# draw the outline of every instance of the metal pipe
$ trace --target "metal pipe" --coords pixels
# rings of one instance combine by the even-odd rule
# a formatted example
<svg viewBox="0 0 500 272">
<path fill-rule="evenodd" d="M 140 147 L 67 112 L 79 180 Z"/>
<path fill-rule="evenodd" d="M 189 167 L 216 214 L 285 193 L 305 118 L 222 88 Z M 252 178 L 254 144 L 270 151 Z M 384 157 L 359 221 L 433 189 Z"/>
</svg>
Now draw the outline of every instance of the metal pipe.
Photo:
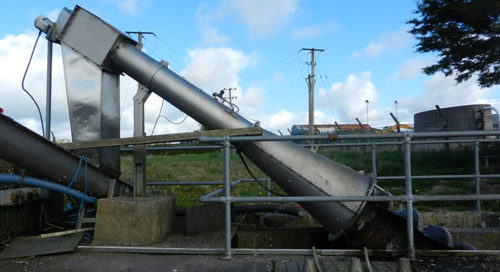
<svg viewBox="0 0 500 272">
<path fill-rule="evenodd" d="M 229 137 L 225 137 L 224 142 L 224 165 L 223 174 L 225 197 L 225 256 L 226 260 L 231 258 L 231 239 L 232 235 L 231 224 L 231 192 L 230 169 L 230 153 L 231 151 L 230 146 L 231 146 Z"/>
<path fill-rule="evenodd" d="M 474 174 L 464 174 L 462 175 L 424 175 L 412 176 L 412 180 L 419 179 L 472 179 L 476 177 L 476 175 Z M 378 180 L 401 180 L 405 179 L 405 176 L 379 176 L 375 178 Z M 500 174 L 481 174 L 477 177 L 484 178 L 500 178 Z"/>
<path fill-rule="evenodd" d="M 405 144 L 404 145 L 404 152 L 405 174 L 405 188 L 407 200 L 406 203 L 407 216 L 407 220 L 408 250 L 408 258 L 415 259 L 414 233 L 413 226 L 413 198 L 412 187 L 411 164 L 411 140 L 410 136 L 406 133 L 404 140 Z"/>
<path fill-rule="evenodd" d="M 371 201 L 376 202 L 399 201 L 406 201 L 407 198 L 403 195 L 399 196 L 288 196 L 280 197 L 282 196 L 266 197 L 243 197 L 231 196 L 231 202 L 235 203 L 240 202 L 307 202 L 350 202 Z M 225 202 L 225 197 L 209 197 L 203 196 L 199 198 L 201 202 Z"/>
<path fill-rule="evenodd" d="M 37 173 L 42 174 L 48 178 L 57 182 L 68 185 L 70 183 L 80 161 L 80 157 L 60 147 L 35 133 L 6 116 L 0 114 L 0 157 L 6 160 Z M 88 194 L 97 197 L 107 197 L 109 183 L 107 176 L 94 166 L 88 163 L 87 173 L 88 175 Z M 117 192 L 126 194 L 131 192 L 131 188 L 127 183 L 119 182 Z M 84 180 L 82 174 L 73 185 L 78 190 L 84 191 Z"/>
<path fill-rule="evenodd" d="M 48 39 L 47 40 L 47 58 L 46 91 L 46 113 L 45 117 L 46 121 L 45 132 L 45 138 L 50 141 L 51 129 L 51 105 L 52 83 L 52 64 L 53 56 L 52 58 L 53 52 L 53 42 Z"/>
<path fill-rule="evenodd" d="M 81 192 L 73 189 L 68 189 L 67 187 L 57 183 L 49 181 L 31 177 L 25 177 L 20 175 L 10 174 L 0 174 L 0 183 L 22 184 L 28 186 L 38 187 L 45 188 L 49 190 L 68 195 L 79 200 L 83 200 L 88 203 L 92 204 L 96 204 L 97 199 L 91 196 L 85 195 Z"/>
<path fill-rule="evenodd" d="M 336 135 L 337 140 L 374 139 L 403 139 L 405 134 L 409 135 L 412 138 L 429 138 L 452 137 L 469 137 L 500 136 L 500 131 L 459 131 L 455 132 L 451 131 L 445 132 L 431 132 L 409 133 L 373 134 L 342 134 Z M 231 138 L 231 142 L 250 141 L 293 141 L 316 140 L 329 140 L 332 135 L 320 135 L 310 136 L 300 135 L 292 136 L 282 136 L 278 137 L 272 136 L 235 136 Z M 222 137 L 200 137 L 199 142 L 218 142 L 222 141 Z"/>
<path fill-rule="evenodd" d="M 290 142 L 249 142 L 238 143 L 237 147 L 265 173 L 290 195 L 366 195 L 370 193 L 373 187 L 369 178 L 351 169 L 302 148 Z M 110 58 L 116 68 L 133 78 L 209 129 L 225 129 L 247 127 L 253 126 L 253 124 L 228 108 L 217 102 L 209 95 L 145 54 L 131 44 L 124 42 L 117 46 L 115 50 L 110 53 Z M 350 225 L 363 206 L 363 203 L 332 203 L 325 204 L 308 203 L 303 207 L 326 228 L 332 233 L 337 233 L 345 229 Z M 265 131 L 266 136 L 275 140 L 280 138 Z M 223 137 L 218 140 L 223 141 Z"/>
<path fill-rule="evenodd" d="M 224 183 L 222 182 L 207 182 L 209 181 L 193 182 L 188 181 L 184 182 L 180 182 L 172 181 L 173 182 L 166 181 L 162 182 L 164 181 L 156 182 L 157 181 L 153 182 L 147 182 L 146 185 L 149 186 L 174 186 L 178 185 L 191 186 L 213 185 L 224 185 Z"/>
<path fill-rule="evenodd" d="M 266 202 L 357 202 L 361 201 L 370 202 L 383 202 L 394 201 L 405 202 L 408 198 L 404 195 L 400 195 L 396 196 L 301 196 L 279 197 L 242 197 L 232 196 L 230 201 L 234 203 L 243 202 L 251 203 Z M 485 194 L 477 195 L 413 195 L 413 202 L 424 202 L 447 201 L 473 201 L 475 200 L 490 201 L 500 200 L 500 194 Z M 225 197 L 209 197 L 203 196 L 199 198 L 201 202 L 225 202 Z"/>
<path fill-rule="evenodd" d="M 475 187 L 475 191 L 476 195 L 480 195 L 480 174 L 479 155 L 479 144 L 477 140 L 474 143 L 474 172 L 475 178 L 474 176 Z M 480 200 L 476 200 L 476 205 L 475 203 L 476 210 L 477 212 L 481 212 L 481 205 Z"/>
</svg>

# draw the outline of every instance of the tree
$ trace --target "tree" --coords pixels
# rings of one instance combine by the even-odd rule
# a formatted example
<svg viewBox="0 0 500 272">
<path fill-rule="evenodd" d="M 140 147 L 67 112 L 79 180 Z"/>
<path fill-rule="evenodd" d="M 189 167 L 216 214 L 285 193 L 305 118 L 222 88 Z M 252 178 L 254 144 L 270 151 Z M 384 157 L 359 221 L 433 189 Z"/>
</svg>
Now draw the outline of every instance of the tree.
<svg viewBox="0 0 500 272">
<path fill-rule="evenodd" d="M 418 17 L 407 22 L 413 26 L 409 32 L 418 39 L 417 52 L 438 52 L 439 59 L 436 64 L 423 68 L 424 73 L 430 75 L 440 71 L 446 76 L 455 75 L 456 82 L 460 83 L 468 79 L 474 74 L 478 74 L 478 84 L 482 87 L 490 87 L 500 83 L 500 23 L 499 19 L 500 7 L 500 0 L 420 0 L 417 4 L 417 9 L 415 13 Z"/>
</svg>

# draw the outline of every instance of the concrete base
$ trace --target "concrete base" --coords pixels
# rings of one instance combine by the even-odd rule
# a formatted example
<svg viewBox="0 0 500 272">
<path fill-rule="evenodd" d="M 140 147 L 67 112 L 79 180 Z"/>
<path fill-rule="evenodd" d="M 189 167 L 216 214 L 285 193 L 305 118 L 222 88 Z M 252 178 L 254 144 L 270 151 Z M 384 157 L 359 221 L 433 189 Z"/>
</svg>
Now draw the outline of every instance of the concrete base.
<svg viewBox="0 0 500 272">
<path fill-rule="evenodd" d="M 148 246 L 158 242 L 166 238 L 167 234 L 172 232 L 176 209 L 175 200 L 175 196 L 162 196 L 160 197 L 134 198 L 128 197 L 123 197 L 99 199 L 95 226 L 94 245 L 113 245 L 136 246 Z"/>
</svg>

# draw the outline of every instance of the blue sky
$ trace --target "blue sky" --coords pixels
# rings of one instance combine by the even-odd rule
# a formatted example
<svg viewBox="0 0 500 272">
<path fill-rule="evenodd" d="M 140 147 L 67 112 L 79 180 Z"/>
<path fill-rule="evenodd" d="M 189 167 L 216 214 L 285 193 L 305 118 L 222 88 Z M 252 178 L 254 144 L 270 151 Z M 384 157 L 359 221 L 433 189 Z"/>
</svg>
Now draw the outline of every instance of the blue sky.
<svg viewBox="0 0 500 272">
<path fill-rule="evenodd" d="M 475 103 L 488 103 L 498 107 L 499 87 L 482 89 L 477 86 L 474 79 L 459 85 L 440 74 L 427 76 L 420 73 L 421 68 L 432 63 L 435 56 L 415 53 L 415 40 L 407 31 L 410 27 L 404 23 L 414 16 L 415 2 L 411 0 L 373 1 L 318 1 L 296 0 L 270 1 L 256 0 L 212 1 L 186 1 L 92 0 L 75 2 L 71 1 L 20 1 L 5 1 L 0 27 L 0 85 L 5 87 L 0 92 L 0 107 L 4 108 L 6 114 L 34 130 L 40 132 L 36 111 L 32 103 L 20 88 L 21 80 L 36 34 L 33 24 L 34 17 L 42 14 L 50 16 L 54 21 L 64 5 L 71 8 L 77 4 L 94 13 L 122 31 L 153 31 L 158 37 L 146 36 L 144 50 L 155 58 L 168 61 L 172 69 L 209 93 L 225 88 L 237 87 L 237 102 L 243 115 L 260 121 L 266 129 L 285 132 L 292 124 L 307 123 L 307 86 L 305 80 L 310 68 L 306 63 L 310 56 L 299 49 L 312 47 L 326 49 L 317 58 L 317 76 L 315 96 L 315 123 L 354 123 L 356 117 L 366 123 L 366 100 L 371 101 L 368 105 L 370 124 L 377 127 L 393 124 L 388 112 L 395 112 L 394 100 L 398 100 L 398 116 L 404 123 L 412 123 L 414 113 L 431 109 L 437 104 L 443 107 Z M 57 138 L 70 138 L 60 49 L 56 47 L 54 74 L 54 114 L 53 129 Z M 40 104 L 44 113 L 45 42 L 42 38 L 25 84 Z M 132 97 L 136 88 L 136 82 L 124 76 L 121 83 L 122 137 L 132 135 Z M 189 118 L 180 125 L 174 125 L 162 118 L 155 133 L 170 133 L 198 129 L 197 123 Z M 146 105 L 146 133 L 150 134 L 152 126 L 160 108 L 161 99 L 152 95 Z M 167 105 L 161 114 L 173 121 L 181 121 L 185 114 Z"/>
</svg>

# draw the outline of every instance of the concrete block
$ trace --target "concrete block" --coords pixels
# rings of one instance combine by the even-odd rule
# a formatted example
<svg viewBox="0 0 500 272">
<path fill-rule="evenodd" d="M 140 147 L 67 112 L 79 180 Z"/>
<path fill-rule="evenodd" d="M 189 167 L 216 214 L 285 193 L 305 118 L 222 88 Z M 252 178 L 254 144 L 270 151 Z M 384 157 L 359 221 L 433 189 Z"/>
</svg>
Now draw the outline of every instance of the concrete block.
<svg viewBox="0 0 500 272">
<path fill-rule="evenodd" d="M 194 206 L 186 209 L 186 235 L 190 236 L 207 233 L 209 232 L 222 231 L 225 229 L 225 204 L 221 203 L 210 203 L 206 205 Z"/>
<path fill-rule="evenodd" d="M 159 197 L 136 198 L 128 197 L 122 197 L 99 199 L 98 204 L 96 219 L 94 239 L 93 245 L 115 245 L 138 246 L 147 246 L 162 241 L 172 232 L 175 216 L 176 207 L 175 202 L 175 196 L 163 196 Z"/>
</svg>

